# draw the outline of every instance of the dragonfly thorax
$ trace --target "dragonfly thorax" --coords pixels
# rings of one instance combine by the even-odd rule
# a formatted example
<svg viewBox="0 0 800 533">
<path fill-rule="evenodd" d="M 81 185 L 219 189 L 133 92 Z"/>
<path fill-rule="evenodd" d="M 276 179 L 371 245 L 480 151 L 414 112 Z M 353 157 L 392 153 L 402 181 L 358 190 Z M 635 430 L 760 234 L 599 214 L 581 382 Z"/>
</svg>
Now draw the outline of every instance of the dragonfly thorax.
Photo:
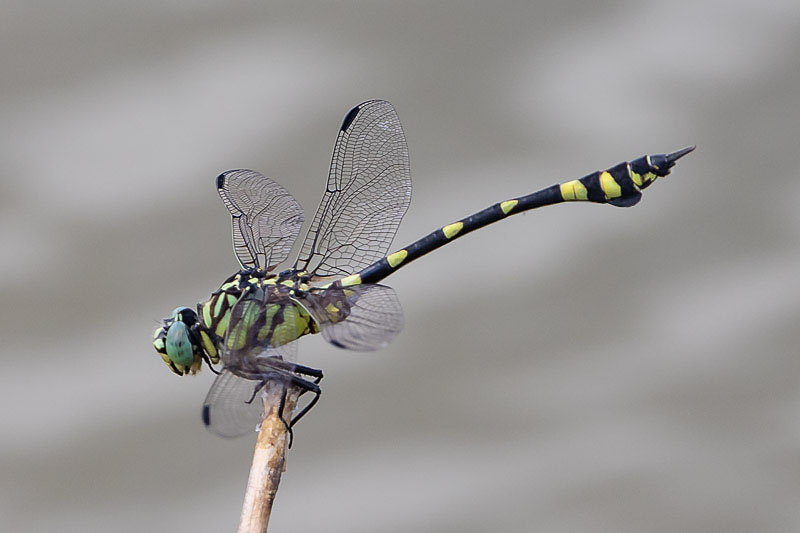
<svg viewBox="0 0 800 533">
<path fill-rule="evenodd" d="M 196 311 L 186 307 L 176 309 L 169 318 L 164 319 L 154 335 L 154 347 L 170 369 L 178 375 L 194 374 L 201 369 L 203 359 L 211 366 L 220 362 L 220 352 L 225 352 L 223 344 L 228 337 L 230 346 L 228 352 L 249 341 L 255 348 L 252 355 L 245 358 L 245 363 L 239 362 L 242 374 L 248 373 L 246 361 L 254 361 L 265 344 L 277 347 L 288 343 L 304 335 L 319 332 L 319 327 L 300 300 L 307 296 L 311 288 L 308 284 L 309 277 L 306 271 L 291 269 L 275 274 L 256 268 L 241 270 L 227 278 L 207 300 L 197 305 Z M 234 318 L 237 326 L 233 334 L 228 335 L 233 307 L 244 296 L 258 301 L 258 306 L 248 311 L 244 305 Z M 245 331 L 257 327 L 251 335 Z"/>
</svg>

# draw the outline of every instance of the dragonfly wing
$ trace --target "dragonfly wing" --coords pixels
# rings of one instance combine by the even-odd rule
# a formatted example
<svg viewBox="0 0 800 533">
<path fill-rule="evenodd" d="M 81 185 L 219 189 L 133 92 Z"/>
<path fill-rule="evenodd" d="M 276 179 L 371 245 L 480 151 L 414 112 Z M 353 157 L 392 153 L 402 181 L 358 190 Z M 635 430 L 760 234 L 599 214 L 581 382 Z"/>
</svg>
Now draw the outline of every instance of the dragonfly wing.
<svg viewBox="0 0 800 533">
<path fill-rule="evenodd" d="M 217 188 L 223 202 L 231 214 L 234 251 L 243 268 L 261 267 L 268 271 L 272 269 L 287 258 L 304 221 L 303 210 L 297 201 L 280 185 L 268 178 L 252 170 L 230 170 L 217 177 Z"/>
<path fill-rule="evenodd" d="M 202 415 L 204 424 L 212 432 L 220 436 L 232 438 L 254 432 L 262 419 L 264 406 L 260 391 L 256 394 L 256 387 L 262 387 L 261 382 L 243 378 L 234 374 L 225 368 L 215 379 L 204 401 Z"/>
<path fill-rule="evenodd" d="M 411 179 L 407 144 L 397 113 L 388 101 L 372 100 L 358 105 L 347 114 L 341 127 L 335 145 L 326 190 L 304 242 L 295 267 L 307 271 L 319 278 L 347 275 L 363 268 L 385 256 L 410 202 L 411 194 Z"/>
<path fill-rule="evenodd" d="M 391 287 L 374 284 L 363 284 L 342 288 L 335 288 L 312 290 L 304 302 L 310 305 L 309 309 L 320 327 L 323 337 L 329 342 L 337 347 L 359 351 L 371 351 L 384 347 L 403 329 L 403 312 L 395 291 Z"/>
</svg>

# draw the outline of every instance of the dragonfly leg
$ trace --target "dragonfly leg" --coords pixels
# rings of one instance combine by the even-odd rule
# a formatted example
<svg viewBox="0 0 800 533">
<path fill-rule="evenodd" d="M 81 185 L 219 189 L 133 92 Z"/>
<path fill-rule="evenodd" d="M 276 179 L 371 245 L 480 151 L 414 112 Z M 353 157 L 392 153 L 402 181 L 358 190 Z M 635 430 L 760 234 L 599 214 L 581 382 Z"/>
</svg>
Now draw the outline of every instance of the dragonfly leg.
<svg viewBox="0 0 800 533">
<path fill-rule="evenodd" d="M 189 330 L 192 343 L 196 346 L 201 346 L 200 350 L 202 354 L 202 357 L 210 370 L 216 375 L 220 375 L 220 372 L 215 369 L 208 355 L 202 345 L 200 335 L 200 324 L 194 324 Z M 212 332 L 207 332 L 215 337 L 214 344 L 218 346 L 218 340 L 220 340 L 218 336 Z"/>
<path fill-rule="evenodd" d="M 311 410 L 318 401 L 321 395 L 321 389 L 317 384 L 321 377 L 317 378 L 317 381 L 313 382 L 309 381 L 297 376 L 293 376 L 292 380 L 292 384 L 302 389 L 300 396 L 306 392 L 310 392 L 314 394 L 313 399 L 296 415 L 291 419 L 287 426 L 290 436 L 289 448 L 291 448 L 293 440 L 293 434 L 292 427 L 306 414 Z M 282 418 L 280 419 L 286 424 L 285 420 Z"/>
<path fill-rule="evenodd" d="M 254 401 L 259 391 L 263 390 L 270 382 L 277 381 L 281 382 L 280 400 L 278 408 L 278 415 L 280 419 L 284 424 L 289 434 L 289 447 L 291 448 L 293 441 L 293 432 L 292 427 L 306 414 L 311 410 L 318 401 L 321 395 L 321 389 L 318 384 L 321 377 L 321 371 L 307 367 L 281 361 L 281 366 L 285 365 L 293 367 L 299 367 L 306 368 L 316 371 L 319 375 L 314 382 L 303 378 L 289 371 L 277 368 L 273 371 L 268 373 L 265 377 L 257 382 L 254 388 L 253 393 L 246 403 L 250 404 Z M 307 392 L 313 393 L 314 397 L 301 411 L 287 422 L 283 415 L 286 403 L 286 399 L 290 385 L 296 387 L 301 390 L 298 397 Z"/>
<path fill-rule="evenodd" d="M 267 366 L 277 369 L 316 378 L 314 381 L 315 385 L 319 383 L 323 377 L 322 370 L 294 363 L 273 357 L 272 357 L 259 360 Z"/>
<path fill-rule="evenodd" d="M 292 419 L 290 425 L 292 426 L 296 424 L 299 420 L 313 408 L 320 398 L 321 394 L 321 389 L 317 387 L 317 390 L 308 391 L 314 393 L 314 398 L 296 415 Z"/>
<path fill-rule="evenodd" d="M 296 415 L 288 422 L 283 417 L 283 413 L 285 405 L 286 396 L 288 388 L 284 387 L 282 394 L 279 413 L 282 422 L 285 424 L 290 436 L 289 448 L 291 448 L 293 441 L 293 434 L 292 427 L 306 414 L 311 410 L 318 401 L 321 395 L 321 388 L 317 385 L 318 381 L 313 382 L 293 374 L 291 374 L 290 384 L 302 390 L 298 397 L 303 395 L 306 391 L 314 394 L 313 399 Z"/>
<path fill-rule="evenodd" d="M 213 366 L 208 355 L 204 352 L 203 351 L 202 357 L 203 359 L 207 365 L 210 371 L 216 375 L 220 375 L 221 372 L 216 370 Z"/>
<path fill-rule="evenodd" d="M 302 411 L 288 422 L 283 415 L 285 408 L 288 391 L 288 387 L 284 384 L 282 386 L 280 401 L 278 408 L 278 416 L 286 428 L 289 438 L 288 448 L 291 449 L 293 443 L 294 435 L 292 427 L 303 416 L 316 404 L 321 394 L 321 389 L 314 383 L 296 376 L 292 376 L 291 384 L 301 389 L 300 395 L 306 392 L 313 392 L 315 395 L 311 402 L 301 410 Z"/>
<path fill-rule="evenodd" d="M 318 384 L 324 376 L 322 370 L 294 363 L 287 363 L 290 371 L 300 375 L 309 376 L 315 378 L 313 382 L 314 384 Z"/>
<path fill-rule="evenodd" d="M 293 432 L 291 425 L 287 422 L 283 416 L 283 414 L 285 407 L 288 390 L 287 386 L 282 386 L 281 396 L 279 405 L 278 410 L 278 415 L 281 421 L 284 425 L 286 429 L 289 436 L 288 448 L 291 449 L 293 442 L 294 437 Z"/>
<path fill-rule="evenodd" d="M 254 401 L 257 394 L 265 385 L 267 381 L 259 381 L 254 388 L 253 392 L 251 396 L 245 403 L 250 404 Z"/>
</svg>

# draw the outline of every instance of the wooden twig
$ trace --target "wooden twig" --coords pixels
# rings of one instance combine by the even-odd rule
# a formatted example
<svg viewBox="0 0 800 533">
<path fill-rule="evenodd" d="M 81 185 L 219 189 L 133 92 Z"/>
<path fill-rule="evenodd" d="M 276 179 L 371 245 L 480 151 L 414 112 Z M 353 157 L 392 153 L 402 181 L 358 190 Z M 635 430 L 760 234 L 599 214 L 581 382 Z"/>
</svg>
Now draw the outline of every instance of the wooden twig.
<svg viewBox="0 0 800 533">
<path fill-rule="evenodd" d="M 277 381 L 268 383 L 265 387 L 264 416 L 256 444 L 240 519 L 238 533 L 259 533 L 266 532 L 274 499 L 277 492 L 281 477 L 285 469 L 286 454 L 290 437 L 285 424 L 279 415 L 279 409 L 285 385 Z M 284 409 L 284 420 L 290 420 L 301 390 L 293 386 L 288 388 Z"/>
</svg>

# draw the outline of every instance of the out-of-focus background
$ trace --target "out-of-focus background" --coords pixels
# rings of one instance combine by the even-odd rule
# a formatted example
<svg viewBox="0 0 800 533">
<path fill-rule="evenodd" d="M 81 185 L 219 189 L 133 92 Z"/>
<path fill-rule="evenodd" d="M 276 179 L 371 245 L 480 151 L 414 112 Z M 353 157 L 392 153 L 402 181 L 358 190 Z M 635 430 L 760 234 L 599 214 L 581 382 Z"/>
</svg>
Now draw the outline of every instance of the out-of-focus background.
<svg viewBox="0 0 800 533">
<path fill-rule="evenodd" d="M 800 330 L 800 181 L 797 176 L 800 127 L 800 3 L 724 2 L 312 3 L 267 5 L 210 0 L 203 2 L 11 2 L 0 17 L 0 147 L 1 351 L 0 523 L 5 531 L 232 531 L 237 524 L 254 438 L 226 441 L 205 431 L 199 409 L 213 375 L 181 379 L 171 374 L 151 347 L 152 330 L 175 307 L 200 302 L 238 267 L 230 245 L 229 217 L 214 191 L 214 176 L 228 168 L 256 168 L 284 185 L 312 215 L 322 192 L 337 128 L 348 108 L 370 97 L 393 101 L 403 122 L 411 152 L 414 199 L 394 244 L 401 246 L 444 224 L 496 202 L 649 153 L 699 145 L 632 210 L 585 204 L 562 205 L 511 218 L 434 253 L 388 279 L 405 305 L 406 329 L 388 348 L 372 354 L 345 353 L 313 337 L 301 342 L 302 361 L 325 369 L 323 401 L 299 424 L 271 522 L 273 531 L 797 531 L 800 527 Z"/>
</svg>

